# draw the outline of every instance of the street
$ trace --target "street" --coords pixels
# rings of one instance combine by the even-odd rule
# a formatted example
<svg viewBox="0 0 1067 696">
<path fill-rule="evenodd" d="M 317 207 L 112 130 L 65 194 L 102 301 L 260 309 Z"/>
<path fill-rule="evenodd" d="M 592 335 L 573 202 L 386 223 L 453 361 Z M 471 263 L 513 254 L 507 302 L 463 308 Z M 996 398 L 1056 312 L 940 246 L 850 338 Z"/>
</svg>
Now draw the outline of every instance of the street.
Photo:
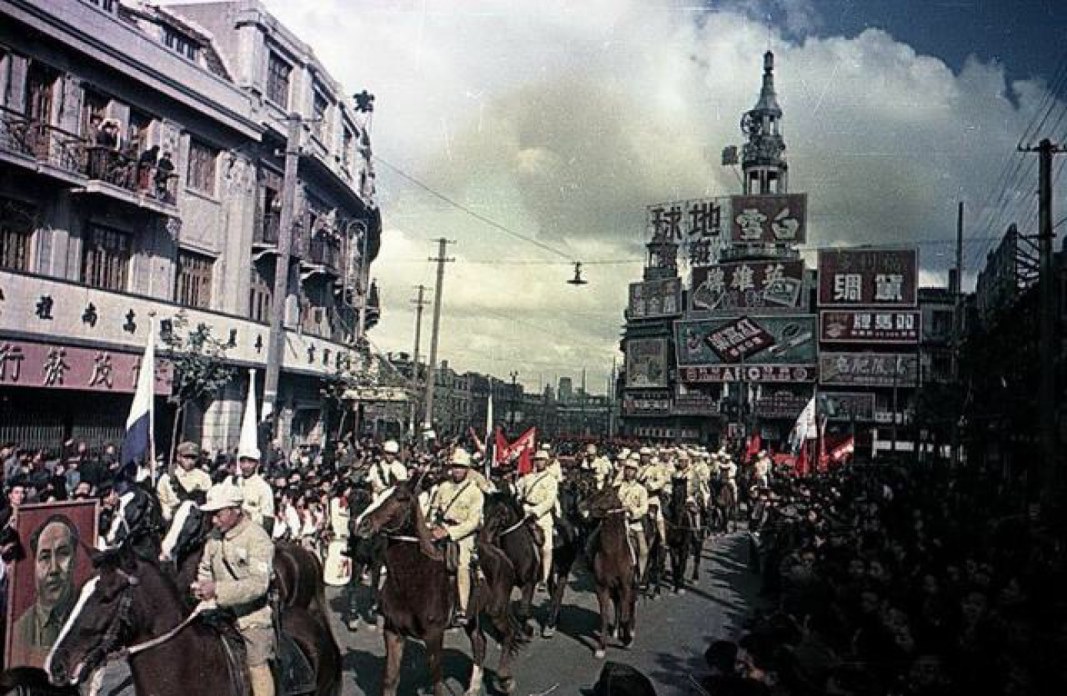
<svg viewBox="0 0 1067 696">
<path fill-rule="evenodd" d="M 692 694 L 688 674 L 698 678 L 707 671 L 702 654 L 712 639 L 735 636 L 758 590 L 758 578 L 747 570 L 748 542 L 743 532 L 706 541 L 699 580 L 682 595 L 667 593 L 658 599 L 639 599 L 637 607 L 637 637 L 629 651 L 609 643 L 607 660 L 594 658 L 594 636 L 599 626 L 596 600 L 585 567 L 578 563 L 566 595 L 556 638 L 549 640 L 534 636 L 513 662 L 517 693 L 523 696 L 541 694 L 576 694 L 593 686 L 605 661 L 612 659 L 638 668 L 654 682 L 659 696 L 679 696 Z M 356 633 L 348 631 L 340 621 L 343 597 L 340 588 L 327 588 L 333 631 L 342 652 L 344 669 L 343 696 L 378 695 L 385 655 L 381 631 L 363 624 Z M 463 631 L 450 631 L 446 638 L 443 666 L 447 687 L 454 695 L 464 692 L 470 672 L 469 643 Z M 421 643 L 409 642 L 405 650 L 400 688 L 400 694 L 429 693 L 430 677 Z M 125 662 L 109 666 L 102 691 L 103 696 L 133 696 Z M 492 673 L 499 659 L 495 644 L 490 638 L 486 673 Z M 545 595 L 535 595 L 535 616 L 540 616 L 536 609 Z M 482 693 L 493 693 L 487 684 Z"/>
</svg>

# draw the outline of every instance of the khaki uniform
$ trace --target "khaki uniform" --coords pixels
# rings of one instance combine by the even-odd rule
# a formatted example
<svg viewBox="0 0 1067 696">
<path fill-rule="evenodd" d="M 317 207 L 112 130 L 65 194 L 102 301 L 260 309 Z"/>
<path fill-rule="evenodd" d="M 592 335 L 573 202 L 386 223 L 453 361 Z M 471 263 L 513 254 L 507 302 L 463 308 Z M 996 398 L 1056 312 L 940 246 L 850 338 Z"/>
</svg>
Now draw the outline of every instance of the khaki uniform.
<svg viewBox="0 0 1067 696">
<path fill-rule="evenodd" d="M 275 655 L 272 613 L 268 601 L 268 589 L 272 572 L 274 545 L 264 529 L 246 518 L 222 536 L 212 535 L 206 543 L 197 573 L 198 581 L 214 581 L 217 605 L 233 610 L 237 617 L 237 626 L 247 643 L 247 657 L 254 695 L 273 694 L 273 683 L 268 663 Z"/>
<path fill-rule="evenodd" d="M 478 488 L 486 495 L 497 492 L 496 486 L 480 471 L 476 469 L 471 469 L 468 474 L 468 479 L 473 481 Z"/>
<path fill-rule="evenodd" d="M 648 512 L 649 496 L 644 486 L 636 481 L 629 482 L 623 481 L 619 487 L 618 493 L 621 504 L 625 510 L 631 540 L 635 542 L 637 547 L 638 577 L 643 579 L 648 559 L 648 546 L 642 527 L 642 520 Z"/>
<path fill-rule="evenodd" d="M 562 483 L 564 479 L 564 475 L 561 464 L 558 459 L 552 459 L 546 467 L 545 471 L 551 474 L 556 479 L 557 483 Z"/>
<path fill-rule="evenodd" d="M 612 477 L 613 471 L 613 467 L 609 460 L 603 457 L 598 457 L 589 465 L 589 469 L 593 474 L 597 490 L 602 489 L 608 480 Z"/>
<path fill-rule="evenodd" d="M 259 473 L 255 473 L 251 477 L 233 476 L 230 482 L 242 490 L 244 495 L 244 503 L 242 508 L 246 516 L 261 527 L 265 526 L 264 521 L 266 517 L 272 520 L 275 516 L 273 492 L 269 484 Z"/>
<path fill-rule="evenodd" d="M 551 569 L 553 549 L 553 512 L 558 502 L 558 482 L 552 473 L 547 470 L 540 472 L 532 472 L 522 477 L 518 482 L 516 488 L 517 496 L 527 514 L 533 516 L 537 525 L 543 533 L 543 541 L 541 549 L 542 573 L 541 582 L 547 582 Z"/>
<path fill-rule="evenodd" d="M 700 502 L 705 509 L 710 505 L 710 483 L 712 475 L 707 462 L 702 459 L 699 459 L 690 466 L 695 475 L 703 492 L 704 496 Z"/>
<path fill-rule="evenodd" d="M 166 473 L 161 476 L 157 485 L 157 492 L 164 519 L 170 521 L 182 501 L 176 489 L 175 482 L 187 493 L 201 492 L 206 493 L 211 486 L 212 482 L 209 474 L 201 469 L 193 468 L 187 471 L 179 466 L 175 466 L 173 473 Z"/>
<path fill-rule="evenodd" d="M 687 469 L 683 470 L 676 469 L 672 476 L 672 487 L 674 482 L 683 479 L 687 482 L 687 494 L 686 503 L 697 505 L 696 519 L 695 526 L 700 527 L 701 523 L 700 516 L 701 512 L 710 496 L 710 490 L 706 481 L 697 472 L 691 464 Z"/>
<path fill-rule="evenodd" d="M 475 534 L 481 525 L 484 496 L 481 490 L 468 474 L 468 478 L 459 483 L 449 480 L 443 481 L 434 489 L 427 507 L 429 524 L 439 524 L 445 528 L 450 538 L 457 543 L 459 550 L 459 567 L 457 577 L 457 584 L 460 611 L 466 613 L 471 587 L 471 563 L 475 545 Z"/>
<path fill-rule="evenodd" d="M 383 459 L 373 464 L 368 471 L 367 480 L 375 497 L 398 482 L 408 480 L 408 472 L 405 466 L 398 460 L 387 462 Z"/>
<path fill-rule="evenodd" d="M 640 471 L 637 478 L 645 487 L 648 493 L 649 505 L 655 507 L 654 516 L 658 535 L 662 543 L 666 544 L 666 535 L 665 522 L 662 512 L 662 505 L 661 496 L 669 480 L 670 473 L 661 465 L 653 462 L 649 464 Z"/>
</svg>

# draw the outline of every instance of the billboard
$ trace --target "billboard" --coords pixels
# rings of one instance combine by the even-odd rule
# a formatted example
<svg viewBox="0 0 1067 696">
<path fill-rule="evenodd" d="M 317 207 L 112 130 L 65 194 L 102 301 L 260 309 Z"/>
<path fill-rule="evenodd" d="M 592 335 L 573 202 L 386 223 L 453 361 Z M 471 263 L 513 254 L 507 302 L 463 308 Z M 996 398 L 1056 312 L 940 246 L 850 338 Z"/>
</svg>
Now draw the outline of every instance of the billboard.
<svg viewBox="0 0 1067 696">
<path fill-rule="evenodd" d="M 0 343 L 0 386 L 24 387 L 131 393 L 135 391 L 142 355 L 111 350 L 99 350 L 60 344 L 47 344 L 13 340 Z M 170 395 L 173 368 L 170 362 L 164 359 L 156 359 L 154 390 L 156 395 Z"/>
<path fill-rule="evenodd" d="M 622 412 L 627 415 L 669 415 L 671 410 L 671 396 L 669 392 L 654 392 L 641 394 L 624 394 L 622 405 Z"/>
<path fill-rule="evenodd" d="M 629 301 L 627 319 L 640 319 L 676 315 L 681 313 L 681 279 L 676 277 L 659 280 L 631 283 L 629 287 Z"/>
<path fill-rule="evenodd" d="M 816 319 L 814 315 L 780 315 L 758 316 L 754 315 L 735 318 L 718 318 L 675 321 L 678 366 L 705 366 L 736 363 L 784 365 L 802 364 L 813 365 L 816 361 Z"/>
<path fill-rule="evenodd" d="M 918 342 L 921 332 L 921 313 L 917 310 L 832 310 L 820 312 L 820 342 L 861 343 L 913 344 Z"/>
<path fill-rule="evenodd" d="M 665 239 L 679 243 L 683 243 L 696 239 L 717 239 L 721 234 L 722 219 L 724 204 L 728 201 L 723 198 L 705 198 L 654 204 L 647 207 L 647 231 L 650 239 Z"/>
<path fill-rule="evenodd" d="M 871 423 L 874 419 L 875 407 L 875 394 L 868 392 L 818 392 L 817 397 L 817 413 L 831 421 L 843 421 L 847 422 L 853 420 Z"/>
<path fill-rule="evenodd" d="M 811 399 L 810 393 L 804 394 L 799 394 L 786 389 L 769 389 L 763 388 L 760 396 L 755 401 L 755 413 L 759 416 L 765 418 L 777 418 L 796 419 Z"/>
<path fill-rule="evenodd" d="M 816 365 L 735 365 L 719 365 L 684 367 L 679 367 L 679 378 L 684 382 L 693 384 L 735 382 L 744 381 L 754 383 L 809 383 L 815 381 L 817 370 Z"/>
<path fill-rule="evenodd" d="M 807 298 L 804 289 L 804 262 L 799 260 L 786 261 L 752 261 L 724 263 L 713 266 L 694 268 L 692 272 L 692 291 L 690 295 L 690 310 L 694 312 L 723 313 L 734 313 L 750 311 L 802 311 Z"/>
<path fill-rule="evenodd" d="M 665 388 L 667 384 L 667 360 L 668 342 L 666 338 L 635 338 L 627 340 L 626 347 L 626 387 L 633 389 Z"/>
<path fill-rule="evenodd" d="M 735 244 L 803 244 L 806 240 L 806 214 L 807 194 L 770 194 L 772 195 L 731 196 L 730 243 Z"/>
<path fill-rule="evenodd" d="M 862 306 L 895 307 L 914 307 L 917 303 L 918 253 L 916 249 L 819 249 L 818 254 L 818 302 L 820 306 L 833 307 Z"/>
<path fill-rule="evenodd" d="M 907 387 L 918 386 L 919 366 L 918 354 L 913 353 L 902 354 L 896 353 L 848 353 L 823 351 L 819 356 L 819 378 L 821 384 L 829 386 Z"/>
</svg>

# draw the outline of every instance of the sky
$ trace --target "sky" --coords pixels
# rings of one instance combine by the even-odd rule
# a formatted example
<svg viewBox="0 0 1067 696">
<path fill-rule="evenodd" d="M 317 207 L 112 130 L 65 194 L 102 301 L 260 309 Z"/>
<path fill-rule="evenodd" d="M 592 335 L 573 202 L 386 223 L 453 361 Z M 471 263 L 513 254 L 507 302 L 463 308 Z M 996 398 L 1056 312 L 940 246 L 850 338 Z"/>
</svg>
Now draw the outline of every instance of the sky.
<svg viewBox="0 0 1067 696">
<path fill-rule="evenodd" d="M 516 377 L 530 390 L 587 372 L 590 392 L 604 392 L 618 349 L 628 284 L 641 279 L 646 206 L 660 202 L 739 193 L 737 173 L 719 162 L 723 146 L 742 143 L 738 120 L 758 97 L 763 51 L 773 49 L 792 191 L 809 193 L 809 245 L 918 244 L 924 283 L 943 283 L 953 257 L 957 200 L 966 202 L 965 286 L 973 285 L 975 267 L 1012 219 L 1031 232 L 1036 218 L 1036 156 L 1016 153 L 1020 141 L 1067 140 L 1061 53 L 1067 24 L 1052 8 L 1061 0 L 820 0 L 737 0 L 714 2 L 659 0 L 265 0 L 266 7 L 306 42 L 351 94 L 366 89 L 376 96 L 371 133 L 384 228 L 382 252 L 371 270 L 382 293 L 382 320 L 369 336 L 378 350 L 413 350 L 415 286 L 435 284 L 436 237 L 451 239 L 444 281 L 439 357 L 455 368 Z M 576 259 L 583 262 L 587 286 L 568 285 Z M 431 311 L 424 313 L 422 355 L 428 355 Z"/>
</svg>

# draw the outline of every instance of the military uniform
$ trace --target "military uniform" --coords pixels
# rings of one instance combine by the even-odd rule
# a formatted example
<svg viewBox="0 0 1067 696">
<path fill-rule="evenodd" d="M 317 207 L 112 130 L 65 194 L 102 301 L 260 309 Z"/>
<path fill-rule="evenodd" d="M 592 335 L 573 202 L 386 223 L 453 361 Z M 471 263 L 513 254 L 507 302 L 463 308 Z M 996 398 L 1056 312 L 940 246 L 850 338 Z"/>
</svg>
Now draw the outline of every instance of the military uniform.
<svg viewBox="0 0 1067 696">
<path fill-rule="evenodd" d="M 253 690 L 255 694 L 272 692 L 268 661 L 274 658 L 275 650 L 271 608 L 268 602 L 268 589 L 272 573 L 274 545 L 262 527 L 245 518 L 223 535 L 213 534 L 206 543 L 197 573 L 197 581 L 215 581 L 215 600 L 220 607 L 231 609 L 237 615 L 237 625 L 247 644 L 247 662 L 252 674 Z"/>
<path fill-rule="evenodd" d="M 496 486 L 483 474 L 476 469 L 471 468 L 469 472 L 467 478 L 473 481 L 478 488 L 486 495 L 497 492 Z"/>
<path fill-rule="evenodd" d="M 400 481 L 408 480 L 408 472 L 406 468 L 400 461 L 395 459 L 391 462 L 381 459 L 372 465 L 368 471 L 367 478 L 372 493 L 377 497 L 385 490 L 393 486 Z"/>
<path fill-rule="evenodd" d="M 527 515 L 534 517 L 535 522 L 544 534 L 541 550 L 542 571 L 541 578 L 542 582 L 547 582 L 551 570 L 553 547 L 553 512 L 558 503 L 558 481 L 547 468 L 540 472 L 535 471 L 525 475 L 518 482 L 516 488 L 517 496 Z"/>
<path fill-rule="evenodd" d="M 191 497 L 197 492 L 205 494 L 211 487 L 212 483 L 210 475 L 201 469 L 197 468 L 186 470 L 177 465 L 172 473 L 164 473 L 160 478 L 157 485 L 157 493 L 161 506 L 164 519 L 169 522 L 172 518 L 174 513 L 183 501 Z"/>
<path fill-rule="evenodd" d="M 261 527 L 266 528 L 265 521 L 269 517 L 272 526 L 275 515 L 273 491 L 265 479 L 257 472 L 251 476 L 245 477 L 237 475 L 231 477 L 230 483 L 241 489 L 244 497 L 242 508 L 247 517 Z"/>
<path fill-rule="evenodd" d="M 611 463 L 607 458 L 597 456 L 589 465 L 589 469 L 593 474 L 597 490 L 602 489 L 613 473 L 613 468 Z"/>
<path fill-rule="evenodd" d="M 648 514 L 649 497 L 647 491 L 643 485 L 636 481 L 624 481 L 619 485 L 618 494 L 621 505 L 625 511 L 630 538 L 635 542 L 637 549 L 638 577 L 643 579 L 648 559 L 648 544 L 643 531 L 642 519 Z"/>
<path fill-rule="evenodd" d="M 666 535 L 665 522 L 662 512 L 662 505 L 661 496 L 669 479 L 669 473 L 654 459 L 638 473 L 638 481 L 644 485 L 648 494 L 649 507 L 654 508 L 654 520 L 661 543 L 666 544 Z"/>
<path fill-rule="evenodd" d="M 442 526 L 448 533 L 449 538 L 457 543 L 459 551 L 459 565 L 457 579 L 460 612 L 466 613 L 471 587 L 471 566 L 475 543 L 475 534 L 481 525 L 484 496 L 481 490 L 468 473 L 468 477 L 463 481 L 457 483 L 450 479 L 438 484 L 432 492 L 428 506 L 428 518 L 431 524 Z"/>
</svg>

